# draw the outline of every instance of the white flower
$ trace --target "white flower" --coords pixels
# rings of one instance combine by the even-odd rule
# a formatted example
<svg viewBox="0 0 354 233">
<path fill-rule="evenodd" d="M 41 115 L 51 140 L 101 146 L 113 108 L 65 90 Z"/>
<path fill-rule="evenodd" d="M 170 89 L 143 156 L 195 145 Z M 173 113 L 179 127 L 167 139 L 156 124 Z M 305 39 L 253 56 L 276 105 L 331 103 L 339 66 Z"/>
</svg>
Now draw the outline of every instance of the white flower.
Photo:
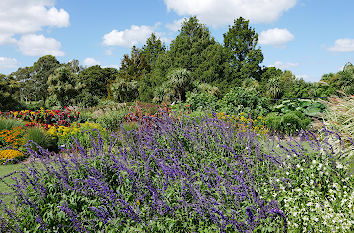
<svg viewBox="0 0 354 233">
<path fill-rule="evenodd" d="M 315 163 L 318 161 L 314 160 L 312 162 L 313 164 L 317 164 Z"/>
<path fill-rule="evenodd" d="M 313 203 L 311 202 L 309 202 L 305 205 L 308 206 L 312 206 Z"/>
<path fill-rule="evenodd" d="M 342 169 L 343 167 L 343 165 L 339 163 L 337 163 L 336 168 L 338 169 Z"/>
<path fill-rule="evenodd" d="M 295 166 L 298 168 L 300 168 L 300 165 L 298 164 Z"/>
</svg>

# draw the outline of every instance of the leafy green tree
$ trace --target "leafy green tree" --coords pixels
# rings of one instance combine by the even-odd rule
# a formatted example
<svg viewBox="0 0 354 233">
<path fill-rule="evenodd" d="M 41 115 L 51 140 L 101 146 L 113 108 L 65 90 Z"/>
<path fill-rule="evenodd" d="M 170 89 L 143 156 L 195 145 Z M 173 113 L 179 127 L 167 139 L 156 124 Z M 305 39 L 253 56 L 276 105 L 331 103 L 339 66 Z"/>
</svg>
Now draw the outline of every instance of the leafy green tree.
<svg viewBox="0 0 354 233">
<path fill-rule="evenodd" d="M 1 111 L 8 110 L 16 110 L 20 104 L 17 99 L 15 94 L 19 89 L 19 85 L 17 81 L 12 78 L 6 77 L 6 75 L 0 73 L 0 109 Z"/>
<path fill-rule="evenodd" d="M 222 56 L 222 51 L 217 51 L 223 48 L 219 46 L 211 47 L 208 51 L 204 51 L 211 45 L 215 45 L 216 43 L 215 39 L 211 38 L 209 29 L 204 25 L 199 23 L 198 19 L 196 17 L 192 17 L 184 21 L 177 37 L 171 42 L 170 49 L 165 53 L 161 53 L 158 57 L 156 61 L 152 66 L 152 73 L 143 79 L 139 89 L 140 95 L 140 99 L 147 101 L 154 95 L 154 92 L 166 82 L 168 81 L 168 74 L 173 70 L 179 68 L 183 68 L 191 72 L 193 77 L 207 81 L 208 80 L 213 80 L 220 77 L 223 69 L 219 67 L 215 68 L 212 66 L 219 65 L 219 57 Z"/>
<path fill-rule="evenodd" d="M 45 101 L 48 96 L 48 88 L 47 83 L 49 76 L 53 73 L 55 69 L 59 67 L 60 65 L 59 61 L 53 56 L 51 55 L 47 55 L 40 58 L 34 63 L 33 68 L 33 77 L 32 75 L 33 80 L 34 92 L 36 100 L 41 100 Z"/>
<path fill-rule="evenodd" d="M 49 97 L 46 103 L 48 107 L 49 106 L 68 106 L 74 103 L 74 98 L 77 94 L 76 81 L 77 83 L 77 76 L 70 68 L 66 66 L 62 66 L 54 70 L 53 74 L 49 76 L 47 84 L 48 88 Z"/>
<path fill-rule="evenodd" d="M 79 83 L 81 91 L 84 92 L 88 92 L 92 94 L 94 96 L 96 96 L 100 98 L 105 97 L 109 94 L 107 90 L 110 83 L 115 79 L 118 72 L 116 69 L 112 68 L 102 68 L 98 65 L 96 65 L 88 68 L 87 68 L 79 73 L 78 78 Z"/>
<path fill-rule="evenodd" d="M 335 83 L 335 87 L 336 86 L 346 94 L 349 95 L 354 95 L 354 65 L 348 62 L 344 67 L 342 71 L 340 71 L 337 73 L 339 77 Z"/>
<path fill-rule="evenodd" d="M 185 69 L 180 68 L 172 71 L 171 72 L 168 76 L 169 82 L 168 80 L 168 85 L 175 95 L 177 99 L 177 101 L 182 102 L 180 101 L 185 101 L 185 95 L 186 93 L 189 89 L 191 85 L 192 80 L 192 76 L 191 72 Z"/>
<path fill-rule="evenodd" d="M 280 76 L 276 76 L 269 79 L 266 86 L 266 92 L 267 96 L 273 99 L 278 99 L 283 95 L 283 91 L 281 87 L 280 78 Z"/>
<path fill-rule="evenodd" d="M 234 21 L 234 25 L 229 27 L 229 31 L 224 34 L 224 46 L 228 49 L 229 57 L 229 62 L 231 66 L 231 71 L 229 83 L 239 83 L 235 80 L 239 79 L 252 78 L 259 80 L 260 78 L 260 73 L 261 69 L 260 64 L 263 60 L 263 55 L 261 49 L 257 47 L 258 39 L 258 35 L 253 28 L 249 26 L 249 21 L 241 17 Z"/>
<path fill-rule="evenodd" d="M 133 80 L 138 81 L 140 81 L 146 74 L 150 73 L 151 68 L 144 56 L 143 52 L 139 49 L 134 46 L 133 47 L 130 56 L 126 54 L 124 56 L 121 63 L 121 67 L 118 73 L 118 77 L 119 79 L 123 79 L 129 81 Z"/>
<path fill-rule="evenodd" d="M 70 68 L 70 69 L 73 73 L 78 74 L 83 70 L 84 70 L 84 67 L 79 64 L 79 60 L 75 59 L 72 60 L 65 64 L 66 66 Z"/>
<path fill-rule="evenodd" d="M 172 62 L 172 68 L 184 68 L 192 72 L 194 72 L 198 67 L 202 63 L 203 59 L 201 56 L 203 52 L 208 46 L 216 43 L 215 39 L 211 37 L 209 29 L 204 25 L 200 23 L 196 17 L 191 17 L 183 22 L 178 36 L 171 42 L 170 49 L 168 52 L 168 54 Z"/>
<path fill-rule="evenodd" d="M 127 81 L 123 79 L 120 79 L 120 80 L 112 84 L 111 87 L 112 93 L 115 100 L 121 103 L 135 101 L 138 97 L 139 92 L 138 91 L 139 86 L 137 81 L 133 80 L 131 81 Z"/>
<path fill-rule="evenodd" d="M 172 63 L 171 59 L 168 54 L 164 53 L 166 54 L 160 54 L 157 60 L 156 61 L 155 65 L 153 65 L 151 72 L 143 77 L 140 82 L 139 85 L 139 99 L 146 102 L 151 101 L 154 97 L 154 93 L 156 88 L 160 87 L 163 83 L 167 81 L 167 75 L 166 75 L 168 70 L 171 69 Z"/>
<path fill-rule="evenodd" d="M 147 63 L 151 66 L 153 66 L 156 62 L 156 61 L 160 54 L 164 54 L 166 51 L 166 47 L 162 41 L 153 33 L 152 33 L 150 37 L 147 40 L 144 46 L 142 47 L 141 52 L 142 55 L 145 59 Z"/>
<path fill-rule="evenodd" d="M 230 68 L 229 64 L 227 60 L 228 56 L 227 51 L 221 44 L 217 43 L 210 45 L 201 52 L 200 58 L 200 62 L 194 72 L 194 77 L 203 83 L 207 83 L 215 85 L 219 85 L 223 80 L 228 73 L 229 72 L 225 72 Z"/>
</svg>

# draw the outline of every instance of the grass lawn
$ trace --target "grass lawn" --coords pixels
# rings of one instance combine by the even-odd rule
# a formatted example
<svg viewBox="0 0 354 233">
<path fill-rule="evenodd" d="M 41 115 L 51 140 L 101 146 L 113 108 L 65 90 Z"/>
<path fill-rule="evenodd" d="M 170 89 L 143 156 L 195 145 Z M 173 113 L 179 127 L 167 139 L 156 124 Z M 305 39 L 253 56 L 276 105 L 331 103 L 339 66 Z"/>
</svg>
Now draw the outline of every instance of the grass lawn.
<svg viewBox="0 0 354 233">
<path fill-rule="evenodd" d="M 0 177 L 3 177 L 11 173 L 12 172 L 21 170 L 24 166 L 23 164 L 12 164 L 10 165 L 0 165 Z M 0 184 L 0 193 L 2 193 L 11 192 L 10 188 L 7 185 L 2 182 Z M 6 182 L 11 182 L 12 180 L 10 178 L 6 178 L 5 181 Z"/>
<path fill-rule="evenodd" d="M 22 164 L 13 164 L 9 165 L 0 165 L 0 178 L 1 178 L 15 171 L 20 171 L 25 166 Z M 7 186 L 4 182 L 0 180 L 0 193 L 10 193 L 12 192 L 11 188 Z M 1 199 L 7 204 L 13 199 L 13 195 L 11 194 L 7 195 L 0 195 L 0 199 Z M 3 180 L 9 184 L 10 184 L 14 182 L 13 180 L 9 178 L 6 178 Z M 0 212 L 1 214 L 1 209 Z"/>
</svg>

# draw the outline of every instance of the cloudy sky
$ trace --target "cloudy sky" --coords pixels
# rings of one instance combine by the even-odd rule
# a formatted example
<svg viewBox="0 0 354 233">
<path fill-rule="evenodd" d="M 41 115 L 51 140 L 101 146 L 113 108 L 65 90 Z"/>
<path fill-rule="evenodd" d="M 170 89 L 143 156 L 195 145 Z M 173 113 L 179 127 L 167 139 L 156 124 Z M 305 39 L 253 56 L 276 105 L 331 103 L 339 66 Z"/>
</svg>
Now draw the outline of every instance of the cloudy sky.
<svg viewBox="0 0 354 233">
<path fill-rule="evenodd" d="M 318 81 L 324 73 L 337 72 L 348 62 L 354 63 L 354 15 L 352 11 L 354 4 L 354 0 L 199 0 L 51 0 L 0 0 L 0 73 L 8 74 L 20 67 L 30 66 L 41 56 L 48 54 L 55 55 L 60 62 L 67 62 L 73 59 L 78 59 L 82 65 L 88 66 L 99 64 L 104 67 L 119 67 L 123 54 L 129 53 L 132 45 L 142 46 L 148 36 L 153 32 L 157 33 L 167 45 L 177 34 L 184 17 L 196 16 L 209 27 L 213 36 L 222 44 L 223 38 L 223 33 L 227 32 L 228 26 L 233 24 L 233 20 L 241 16 L 249 20 L 259 35 L 259 44 L 265 57 L 262 65 L 276 67 L 290 70 L 299 77 L 309 81 Z"/>
</svg>

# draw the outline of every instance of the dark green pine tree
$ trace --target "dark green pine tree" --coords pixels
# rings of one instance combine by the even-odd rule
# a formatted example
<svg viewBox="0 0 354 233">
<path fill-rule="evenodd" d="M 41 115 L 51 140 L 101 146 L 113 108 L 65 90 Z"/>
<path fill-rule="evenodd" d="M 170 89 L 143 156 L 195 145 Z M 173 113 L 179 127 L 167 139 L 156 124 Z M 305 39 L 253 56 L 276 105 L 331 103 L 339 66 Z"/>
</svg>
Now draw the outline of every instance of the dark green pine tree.
<svg viewBox="0 0 354 233">
<path fill-rule="evenodd" d="M 234 83 L 236 84 L 243 80 L 247 78 L 253 78 L 260 81 L 261 69 L 260 64 L 263 60 L 263 55 L 261 49 L 257 47 L 258 39 L 258 35 L 253 28 L 249 26 L 249 21 L 241 17 L 234 21 L 234 25 L 229 27 L 229 31 L 224 34 L 224 44 L 225 48 L 227 48 L 229 56 L 229 62 L 231 66 L 229 78 L 228 83 Z"/>
</svg>

